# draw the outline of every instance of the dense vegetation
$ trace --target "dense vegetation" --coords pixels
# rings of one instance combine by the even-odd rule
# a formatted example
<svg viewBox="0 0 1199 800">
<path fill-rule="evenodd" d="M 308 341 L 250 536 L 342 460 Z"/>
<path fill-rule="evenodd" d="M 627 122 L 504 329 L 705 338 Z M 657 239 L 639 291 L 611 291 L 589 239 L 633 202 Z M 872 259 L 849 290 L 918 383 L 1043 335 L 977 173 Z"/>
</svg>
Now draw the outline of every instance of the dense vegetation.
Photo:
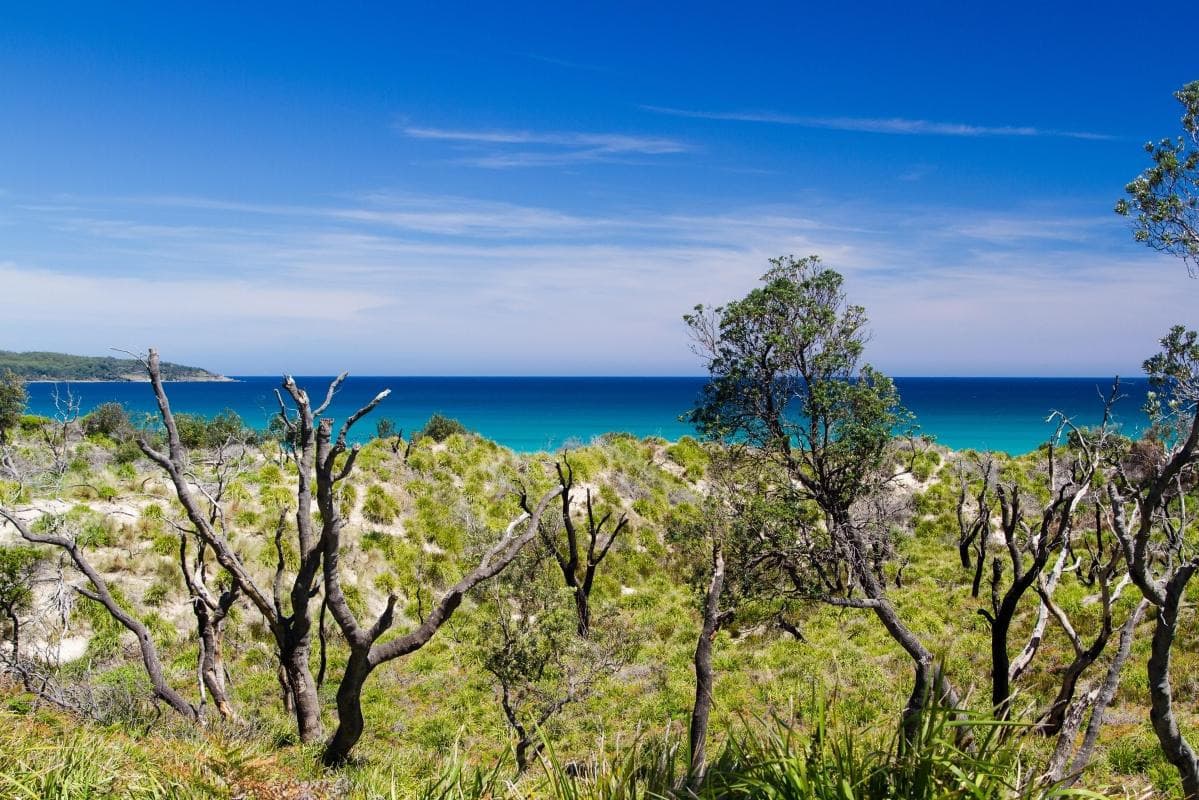
<svg viewBox="0 0 1199 800">
<path fill-rule="evenodd" d="M 9 371 L 25 381 L 134 381 L 147 379 L 138 361 L 107 356 L 95 357 L 49 352 L 16 352 L 0 350 L 0 372 Z M 170 381 L 217 380 L 220 376 L 203 369 L 164 362 L 162 366 L 164 379 Z"/>
</svg>

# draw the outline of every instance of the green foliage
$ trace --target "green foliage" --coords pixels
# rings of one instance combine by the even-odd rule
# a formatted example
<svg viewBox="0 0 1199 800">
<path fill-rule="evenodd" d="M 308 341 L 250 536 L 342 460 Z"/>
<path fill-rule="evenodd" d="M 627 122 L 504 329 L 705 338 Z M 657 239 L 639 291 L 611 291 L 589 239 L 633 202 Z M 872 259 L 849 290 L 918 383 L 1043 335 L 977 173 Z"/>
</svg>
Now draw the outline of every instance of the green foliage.
<svg viewBox="0 0 1199 800">
<path fill-rule="evenodd" d="M 388 525 L 393 523 L 400 513 L 400 506 L 397 500 L 389 494 L 378 484 L 372 484 L 367 489 L 362 507 L 362 512 L 365 519 L 376 524 Z"/>
<path fill-rule="evenodd" d="M 174 414 L 175 420 L 181 443 L 189 449 L 214 449 L 230 443 L 256 441 L 257 433 L 247 427 L 239 415 L 231 409 L 226 409 L 212 418 L 191 414 Z"/>
<path fill-rule="evenodd" d="M 811 716 L 814 725 L 810 736 L 798 735 L 793 726 L 780 722 L 772 729 L 756 730 L 735 739 L 712 767 L 701 795 L 732 799 L 771 798 L 802 800 L 932 800 L 936 798 L 1000 798 L 1050 796 L 1054 791 L 1037 789 L 1035 783 L 1016 794 L 1012 790 L 1022 771 L 1019 752 L 1001 735 L 1002 725 L 979 719 L 973 724 L 974 744 L 970 751 L 959 747 L 956 739 L 961 723 L 954 721 L 950 710 L 936 708 L 925 711 L 915 738 L 908 742 L 894 734 L 889 743 L 880 742 L 877 733 L 830 728 L 823 706 L 818 703 Z"/>
<path fill-rule="evenodd" d="M 942 459 L 939 453 L 932 449 L 926 449 L 918 452 L 913 458 L 911 467 L 911 471 L 914 478 L 922 483 L 928 481 L 937 468 L 940 464 Z"/>
<path fill-rule="evenodd" d="M 696 307 L 695 313 L 684 316 L 698 347 L 705 356 L 710 377 L 701 401 L 689 417 L 710 438 L 744 442 L 770 454 L 796 443 L 812 457 L 798 460 L 802 480 L 821 480 L 820 493 L 829 507 L 847 508 L 860 493 L 869 476 L 880 468 L 895 430 L 909 418 L 889 377 L 860 362 L 866 338 L 864 308 L 846 303 L 840 273 L 822 267 L 818 256 L 797 259 L 790 256 L 771 260 L 772 268 L 761 278 L 765 286 L 752 290 L 746 297 L 715 308 Z"/>
<path fill-rule="evenodd" d="M 100 434 L 116 440 L 126 440 L 133 434 L 133 427 L 128 413 L 123 405 L 113 402 L 108 402 L 97 407 L 81 420 L 84 433 L 90 435 Z"/>
<path fill-rule="evenodd" d="M 454 434 L 465 434 L 469 432 L 463 424 L 457 420 L 435 412 L 425 424 L 414 436 L 414 440 L 427 439 L 437 442 L 442 442 Z"/>
<path fill-rule="evenodd" d="M 22 352 L 0 351 L 0 370 L 9 370 L 25 380 L 69 381 L 74 380 L 106 380 L 111 381 L 144 380 L 146 375 L 144 366 L 138 361 L 132 359 L 80 356 L 49 352 Z M 163 380 L 204 380 L 218 377 L 213 373 L 197 368 L 162 361 L 161 366 Z"/>
<path fill-rule="evenodd" d="M 1153 164 L 1124 188 L 1128 197 L 1116 202 L 1116 212 L 1122 215 L 1134 217 L 1134 238 L 1156 250 L 1180 257 L 1192 272 L 1199 264 L 1199 80 L 1187 84 L 1174 94 L 1184 109 L 1182 120 L 1183 136 L 1146 143 L 1144 148 Z"/>
<path fill-rule="evenodd" d="M 9 432 L 21 423 L 28 399 L 28 395 L 24 385 L 24 380 L 10 369 L 5 369 L 0 375 L 0 445 L 7 441 Z"/>
<path fill-rule="evenodd" d="M 49 418 L 41 415 L 23 414 L 18 422 L 22 433 L 27 434 L 35 433 L 45 428 L 54 422 Z"/>
<path fill-rule="evenodd" d="M 666 455 L 673 462 L 684 467 L 687 478 L 694 481 L 703 477 L 709 462 L 708 455 L 701 445 L 691 436 L 683 436 L 673 445 L 666 447 Z"/>
<path fill-rule="evenodd" d="M 20 614 L 28 609 L 32 600 L 32 581 L 41 557 L 38 551 L 33 548 L 25 546 L 2 546 L 0 550 L 0 609 L 9 615 Z"/>
</svg>

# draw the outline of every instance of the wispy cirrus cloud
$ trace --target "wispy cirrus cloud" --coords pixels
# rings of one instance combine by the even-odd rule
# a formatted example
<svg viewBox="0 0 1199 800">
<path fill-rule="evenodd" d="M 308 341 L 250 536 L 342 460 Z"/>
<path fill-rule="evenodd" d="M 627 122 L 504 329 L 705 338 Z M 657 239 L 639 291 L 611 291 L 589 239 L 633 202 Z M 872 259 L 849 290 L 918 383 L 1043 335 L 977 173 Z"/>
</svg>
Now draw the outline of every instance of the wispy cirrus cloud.
<svg viewBox="0 0 1199 800">
<path fill-rule="evenodd" d="M 447 143 L 477 151 L 458 160 L 475 166 L 500 169 L 522 167 L 556 166 L 592 162 L 613 161 L 634 157 L 655 156 L 683 153 L 694 149 L 690 144 L 674 138 L 613 133 L 531 131 L 527 130 L 473 130 L 401 125 L 396 128 L 406 137 Z"/>
<path fill-rule="evenodd" d="M 277 204 L 199 197 L 73 197 L 61 205 L 24 197 L 0 206 L 22 232 L 0 245 L 0 280 L 14 312 L 0 322 L 0 336 L 11 348 L 80 350 L 94 343 L 127 345 L 153 341 L 170 352 L 233 374 L 280 370 L 304 351 L 308 369 L 440 374 L 502 371 L 515 374 L 690 374 L 697 370 L 679 315 L 696 302 L 719 302 L 745 293 L 776 255 L 819 253 L 845 274 L 850 295 L 871 311 L 871 361 L 897 374 L 1103 374 L 1118 367 L 1134 368 L 1162 334 L 1162 320 L 1185 319 L 1192 302 L 1169 260 L 1130 243 L 1122 226 L 1094 213 L 1095 203 L 980 209 L 912 205 L 896 211 L 862 199 L 748 206 L 732 202 L 700 211 L 683 208 L 648 215 L 638 207 L 613 207 L 598 215 L 477 198 L 378 191 L 306 204 Z"/>
<path fill-rule="evenodd" d="M 767 111 L 713 111 L 684 109 L 651 105 L 640 105 L 641 109 L 657 114 L 698 119 L 774 124 L 806 128 L 899 135 L 920 135 L 970 137 L 1042 137 L 1090 140 L 1110 140 L 1116 138 L 1103 133 L 1049 129 L 1030 126 L 995 126 L 894 117 L 860 117 L 797 115 Z"/>
</svg>

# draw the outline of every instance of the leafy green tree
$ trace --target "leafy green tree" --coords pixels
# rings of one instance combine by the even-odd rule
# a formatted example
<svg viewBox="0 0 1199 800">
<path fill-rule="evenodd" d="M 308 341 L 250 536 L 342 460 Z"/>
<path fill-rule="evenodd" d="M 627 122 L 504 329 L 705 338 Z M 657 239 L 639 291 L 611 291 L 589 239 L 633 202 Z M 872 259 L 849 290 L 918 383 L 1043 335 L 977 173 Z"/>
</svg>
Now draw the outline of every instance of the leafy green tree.
<svg viewBox="0 0 1199 800">
<path fill-rule="evenodd" d="M 124 406 L 115 402 L 100 404 L 81 421 L 86 435 L 101 434 L 120 441 L 126 440 L 133 434 L 133 426 L 128 413 Z"/>
<path fill-rule="evenodd" d="M 7 443 L 8 432 L 19 424 L 21 417 L 25 410 L 28 399 L 28 395 L 23 380 L 12 371 L 6 369 L 0 377 L 0 444 Z"/>
<path fill-rule="evenodd" d="M 13 664 L 19 664 L 20 629 L 21 623 L 20 615 L 30 607 L 33 596 L 31 584 L 38 567 L 40 555 L 34 548 L 21 546 L 0 547 L 0 608 L 8 619 L 10 628 L 9 637 L 11 644 Z"/>
<path fill-rule="evenodd" d="M 916 679 L 903 717 L 910 733 L 930 696 L 955 706 L 957 693 L 935 666 L 933 655 L 901 618 L 887 596 L 883 568 L 893 548 L 891 525 L 883 501 L 894 472 L 889 467 L 895 433 L 909 419 L 891 379 L 861 361 L 867 336 L 865 309 L 846 302 L 841 274 L 822 266 L 818 256 L 797 259 L 791 256 L 773 259 L 761 285 L 743 298 L 715 308 L 698 307 L 685 319 L 711 376 L 691 419 L 707 437 L 725 442 L 731 463 L 746 471 L 761 499 L 755 504 L 778 536 L 755 536 L 748 529 L 741 546 L 759 550 L 750 561 L 778 566 L 780 592 L 842 606 L 870 609 L 913 661 Z"/>
<path fill-rule="evenodd" d="M 464 434 L 469 431 L 461 422 L 456 419 L 448 417 L 439 413 L 434 413 L 419 432 L 413 438 L 420 439 L 429 438 L 436 442 L 441 442 L 455 434 Z"/>
<path fill-rule="evenodd" d="M 1184 135 L 1144 144 L 1153 164 L 1125 187 L 1128 198 L 1119 200 L 1115 210 L 1122 215 L 1134 217 L 1134 234 L 1136 239 L 1159 251 L 1175 255 L 1183 260 L 1192 276 L 1199 265 L 1199 80 L 1187 84 L 1174 94 L 1185 110 L 1181 120 Z"/>
</svg>

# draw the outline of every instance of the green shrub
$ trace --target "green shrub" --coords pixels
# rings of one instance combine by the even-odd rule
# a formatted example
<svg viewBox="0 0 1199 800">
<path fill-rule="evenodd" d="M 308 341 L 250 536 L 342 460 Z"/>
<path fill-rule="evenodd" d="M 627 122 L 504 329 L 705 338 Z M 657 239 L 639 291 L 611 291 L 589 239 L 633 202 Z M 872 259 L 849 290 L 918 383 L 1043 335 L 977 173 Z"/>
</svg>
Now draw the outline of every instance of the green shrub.
<svg viewBox="0 0 1199 800">
<path fill-rule="evenodd" d="M 81 420 L 84 433 L 89 436 L 99 434 L 117 440 L 127 439 L 133 432 L 133 427 L 127 411 L 123 405 L 113 402 L 108 402 L 97 407 Z"/>
<path fill-rule="evenodd" d="M 458 420 L 445 416 L 439 413 L 434 413 L 416 435 L 413 439 L 422 439 L 427 438 L 440 443 L 455 434 L 465 434 L 469 433 L 468 429 Z"/>
<path fill-rule="evenodd" d="M 191 449 L 210 448 L 217 448 L 229 442 L 248 442 L 256 440 L 257 436 L 253 430 L 247 427 L 241 417 L 233 410 L 227 409 L 212 418 L 208 418 L 201 415 L 183 413 L 174 415 L 181 442 L 184 446 Z"/>
<path fill-rule="evenodd" d="M 690 436 L 684 436 L 673 445 L 666 448 L 666 455 L 673 462 L 684 467 L 687 478 L 694 481 L 703 477 L 709 462 L 708 455 L 699 442 Z"/>
<path fill-rule="evenodd" d="M 378 484 L 373 484 L 367 488 L 362 508 L 363 517 L 372 523 L 388 525 L 394 522 L 400 511 L 399 503 Z"/>
</svg>

